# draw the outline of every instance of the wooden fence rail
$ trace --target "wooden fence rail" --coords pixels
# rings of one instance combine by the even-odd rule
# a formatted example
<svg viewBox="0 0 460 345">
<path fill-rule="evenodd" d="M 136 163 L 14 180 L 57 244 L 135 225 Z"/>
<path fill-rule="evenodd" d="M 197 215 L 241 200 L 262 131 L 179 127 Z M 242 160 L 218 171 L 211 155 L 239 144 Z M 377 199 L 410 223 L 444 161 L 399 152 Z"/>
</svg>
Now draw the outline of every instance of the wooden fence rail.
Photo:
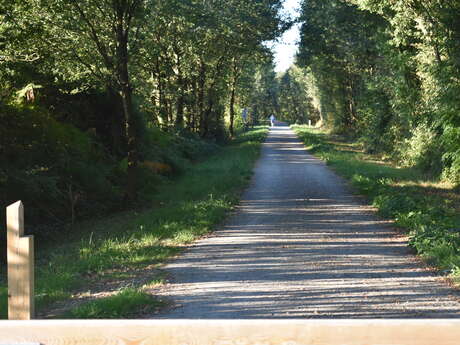
<svg viewBox="0 0 460 345">
<path fill-rule="evenodd" d="M 33 343 L 45 345 L 109 345 L 113 344 L 122 345 L 456 345 L 460 344 L 460 320 L 449 319 L 437 320 L 428 320 L 423 320 L 71 320 L 0 321 L 0 344 L 18 344 Z"/>
</svg>

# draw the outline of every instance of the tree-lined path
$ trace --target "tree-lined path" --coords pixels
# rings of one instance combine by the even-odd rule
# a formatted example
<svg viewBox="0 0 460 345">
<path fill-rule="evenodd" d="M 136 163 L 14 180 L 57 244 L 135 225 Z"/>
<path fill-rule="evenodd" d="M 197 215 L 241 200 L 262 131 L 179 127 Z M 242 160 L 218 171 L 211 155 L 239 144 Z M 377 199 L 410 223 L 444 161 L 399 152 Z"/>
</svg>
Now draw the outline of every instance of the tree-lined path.
<svg viewBox="0 0 460 345">
<path fill-rule="evenodd" d="M 175 301 L 175 306 L 159 316 L 166 318 L 369 318 L 408 318 L 419 317 L 440 318 L 460 316 L 459 295 L 420 263 L 409 251 L 406 240 L 351 194 L 341 179 L 328 169 L 324 163 L 309 154 L 289 127 L 277 127 L 272 129 L 262 149 L 262 155 L 256 167 L 252 182 L 234 215 L 210 237 L 201 240 L 165 268 L 171 275 L 171 282 L 159 293 Z"/>
</svg>

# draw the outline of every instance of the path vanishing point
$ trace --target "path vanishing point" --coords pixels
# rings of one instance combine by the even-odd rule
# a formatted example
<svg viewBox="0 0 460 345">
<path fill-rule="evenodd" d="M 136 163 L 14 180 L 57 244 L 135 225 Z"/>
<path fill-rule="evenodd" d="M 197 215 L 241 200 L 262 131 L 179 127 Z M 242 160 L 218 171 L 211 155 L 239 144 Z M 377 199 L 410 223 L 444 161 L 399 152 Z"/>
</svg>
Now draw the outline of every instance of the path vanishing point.
<svg viewBox="0 0 460 345">
<path fill-rule="evenodd" d="M 289 127 L 276 127 L 271 129 L 256 167 L 250 186 L 242 196 L 240 205 L 224 224 L 208 237 L 198 241 L 163 268 L 170 274 L 171 280 L 158 294 L 173 301 L 173 306 L 154 318 L 221 319 L 254 318 L 460 318 L 460 294 L 427 268 L 408 249 L 406 238 L 392 228 L 391 224 L 378 218 L 372 210 L 350 192 L 345 183 L 322 162 L 310 155 Z"/>
</svg>

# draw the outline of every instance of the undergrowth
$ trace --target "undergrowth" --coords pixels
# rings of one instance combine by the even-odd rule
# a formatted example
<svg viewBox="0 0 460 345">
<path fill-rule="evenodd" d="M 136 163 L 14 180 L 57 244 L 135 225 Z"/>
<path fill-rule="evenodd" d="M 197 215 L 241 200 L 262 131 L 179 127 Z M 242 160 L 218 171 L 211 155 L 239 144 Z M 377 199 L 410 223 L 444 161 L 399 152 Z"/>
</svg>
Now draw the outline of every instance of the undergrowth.
<svg viewBox="0 0 460 345">
<path fill-rule="evenodd" d="M 182 246 L 209 232 L 219 223 L 238 201 L 240 192 L 248 183 L 252 174 L 252 167 L 259 154 L 260 146 L 268 131 L 264 126 L 251 131 L 243 133 L 231 144 L 220 149 L 204 161 L 190 166 L 183 175 L 158 187 L 156 195 L 151 196 L 152 204 L 142 210 L 128 212 L 96 221 L 88 221 L 77 225 L 70 229 L 51 243 L 46 244 L 36 243 L 37 250 L 36 261 L 36 306 L 38 310 L 44 308 L 57 301 L 69 298 L 75 291 L 97 281 L 101 281 L 116 272 L 121 273 L 157 265 L 179 252 Z M 94 302 L 68 314 L 72 317 L 124 317 L 125 311 L 116 311 L 109 305 L 118 304 L 118 300 L 130 299 L 131 294 L 140 295 L 130 290 L 114 297 L 107 302 Z M 6 318 L 6 280 L 4 276 L 0 285 L 0 318 Z M 105 312 L 99 311 L 106 308 L 110 309 Z"/>
<path fill-rule="evenodd" d="M 366 196 L 384 217 L 394 219 L 397 225 L 408 230 L 411 245 L 417 252 L 421 256 L 444 272 L 449 274 L 456 281 L 460 281 L 460 220 L 458 216 L 460 201 L 460 195 L 453 187 L 431 179 L 414 168 L 401 168 L 380 160 L 379 157 L 363 153 L 358 144 L 328 135 L 321 131 L 301 126 L 294 126 L 295 131 L 308 148 L 310 152 L 324 160 L 338 173 L 348 179 L 361 195 Z"/>
</svg>

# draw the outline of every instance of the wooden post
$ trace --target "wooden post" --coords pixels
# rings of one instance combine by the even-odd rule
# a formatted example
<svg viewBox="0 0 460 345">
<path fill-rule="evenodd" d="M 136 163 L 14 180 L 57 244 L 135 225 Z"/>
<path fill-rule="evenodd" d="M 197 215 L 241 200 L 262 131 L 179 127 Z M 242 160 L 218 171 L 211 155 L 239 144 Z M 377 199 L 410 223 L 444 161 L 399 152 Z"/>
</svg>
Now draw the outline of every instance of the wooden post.
<svg viewBox="0 0 460 345">
<path fill-rule="evenodd" d="M 10 320 L 29 320 L 33 318 L 34 314 L 34 255 L 33 236 L 24 236 L 24 211 L 22 202 L 19 201 L 7 207 L 7 250 L 8 272 L 8 315 Z"/>
</svg>

